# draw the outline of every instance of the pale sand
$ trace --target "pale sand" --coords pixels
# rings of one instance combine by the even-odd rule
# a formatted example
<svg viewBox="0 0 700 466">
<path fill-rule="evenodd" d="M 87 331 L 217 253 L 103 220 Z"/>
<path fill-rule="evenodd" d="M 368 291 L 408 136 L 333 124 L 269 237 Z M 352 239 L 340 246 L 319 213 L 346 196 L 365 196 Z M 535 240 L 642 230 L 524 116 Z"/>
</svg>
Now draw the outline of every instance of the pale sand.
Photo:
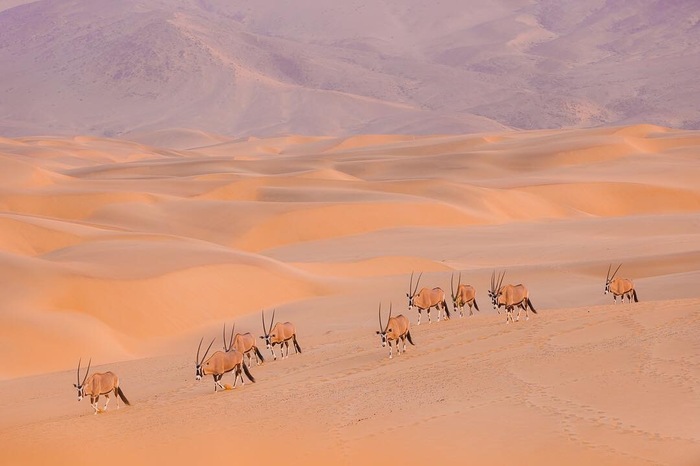
<svg viewBox="0 0 700 466">
<path fill-rule="evenodd" d="M 81 137 L 0 139 L 0 378 L 0 464 L 121 464 L 156 459 L 200 464 L 214 460 L 298 464 L 580 464 L 627 465 L 650 464 L 689 465 L 700 463 L 700 292 L 700 133 L 647 126 L 432 137 L 376 136 L 229 140 L 192 131 L 180 141 L 197 143 L 195 150 L 167 150 L 135 143 Z M 222 323 L 236 321 L 238 330 L 260 333 L 259 311 L 277 308 L 278 319 L 295 321 L 303 354 L 251 368 L 258 383 L 214 395 L 212 380 L 194 381 L 194 360 L 198 339 L 219 337 Z M 405 312 L 408 280 L 412 270 L 424 272 L 421 285 L 449 288 L 453 270 L 476 287 L 481 311 L 469 318 L 416 326 L 417 311 Z M 93 359 L 94 369 L 117 371 L 132 406 L 94 416 L 87 400 L 77 403 L 73 384 L 77 359 Z M 491 308 L 486 294 L 492 269 L 507 270 L 507 281 L 526 283 L 539 314 L 511 325 Z M 376 334 L 378 302 L 410 317 L 415 345 L 391 361 Z M 634 279 L 641 303 L 619 305 L 603 294 L 604 275 L 609 263 L 623 263 L 620 275 Z"/>
</svg>

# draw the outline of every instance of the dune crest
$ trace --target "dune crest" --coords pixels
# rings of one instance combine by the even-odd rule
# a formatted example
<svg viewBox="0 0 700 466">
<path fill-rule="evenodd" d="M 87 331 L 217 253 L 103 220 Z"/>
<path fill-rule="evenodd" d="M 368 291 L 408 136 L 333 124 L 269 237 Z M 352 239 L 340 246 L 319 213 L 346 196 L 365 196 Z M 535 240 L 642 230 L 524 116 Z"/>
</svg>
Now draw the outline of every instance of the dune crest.
<svg viewBox="0 0 700 466">
<path fill-rule="evenodd" d="M 474 135 L 228 138 L 195 130 L 141 134 L 143 144 L 91 136 L 0 140 L 0 387 L 1 464 L 80 464 L 94 461 L 95 450 L 108 456 L 102 463 L 231 461 L 264 462 L 271 444 L 295 452 L 290 464 L 386 464 L 386 445 L 409 445 L 393 459 L 403 464 L 563 464 L 582 465 L 695 464 L 700 456 L 700 403 L 693 389 L 698 385 L 700 245 L 700 133 L 647 126 L 584 129 L 490 132 Z M 194 360 L 200 340 L 222 349 L 222 326 L 261 336 L 261 310 L 269 320 L 273 309 L 278 322 L 293 321 L 303 353 L 276 362 L 261 344 L 266 363 L 249 368 L 257 382 L 214 394 L 212 377 L 196 382 Z M 132 405 L 95 416 L 85 400 L 78 404 L 73 384 L 77 359 L 92 360 L 93 371 L 115 370 Z M 505 271 L 507 282 L 526 284 L 537 312 L 508 325 L 487 296 L 491 273 Z M 411 273 L 420 287 L 444 289 L 453 319 L 417 325 L 418 311 L 407 307 Z M 390 360 L 378 337 L 378 307 L 409 319 L 414 345 Z M 606 269 L 622 264 L 618 275 L 633 280 L 640 303 L 615 304 L 604 291 Z M 463 319 L 453 310 L 451 279 L 474 286 L 479 309 Z M 524 32 L 513 48 L 541 47 L 541 35 Z M 202 444 L 230 444 L 233 437 L 237 447 L 202 452 Z M 171 137 L 170 146 L 146 145 Z"/>
</svg>

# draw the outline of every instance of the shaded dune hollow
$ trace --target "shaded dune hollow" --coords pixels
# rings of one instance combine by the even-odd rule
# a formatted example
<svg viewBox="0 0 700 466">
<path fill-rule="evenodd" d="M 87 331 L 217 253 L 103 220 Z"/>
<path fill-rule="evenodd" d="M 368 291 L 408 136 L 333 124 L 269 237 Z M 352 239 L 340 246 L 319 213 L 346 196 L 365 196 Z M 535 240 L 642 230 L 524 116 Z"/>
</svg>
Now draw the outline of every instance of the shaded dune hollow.
<svg viewBox="0 0 700 466">
<path fill-rule="evenodd" d="M 240 458 L 253 458 L 266 444 L 248 432 L 266 432 L 295 452 L 292 464 L 385 464 L 374 455 L 390 441 L 409 446 L 396 457 L 407 464 L 461 464 L 462 457 L 484 464 L 696 464 L 700 457 L 700 403 L 694 394 L 699 372 L 700 185 L 700 132 L 639 125 L 609 128 L 422 136 L 366 135 L 343 138 L 302 136 L 238 139 L 180 129 L 140 135 L 141 143 L 93 137 L 0 139 L 0 402 L 3 412 L 0 434 L 16 447 L 0 452 L 0 463 L 34 464 L 51 457 L 60 464 L 89 452 L 71 436 L 90 437 L 89 406 L 74 401 L 75 363 L 92 359 L 95 370 L 118 369 L 133 406 L 99 418 L 101 433 L 118 433 L 123 446 L 98 439 L 93 445 L 119 459 L 226 460 L 220 452 L 192 455 L 202 443 L 240 433 Z M 251 368 L 258 382 L 214 397 L 211 379 L 194 381 L 194 356 L 201 338 L 220 350 L 222 326 L 261 336 L 261 310 L 269 320 L 274 309 L 277 321 L 294 321 L 303 353 L 275 362 L 261 343 L 267 362 Z M 505 313 L 493 309 L 487 294 L 493 272 L 505 272 L 506 282 L 527 284 L 536 312 L 507 325 Z M 389 311 L 407 316 L 416 345 L 390 361 L 377 336 L 379 304 L 385 321 Z M 406 304 L 411 278 L 422 287 L 442 287 L 453 319 L 429 324 Z M 604 293 L 605 271 L 622 263 L 619 276 L 633 279 L 641 303 L 616 304 Z M 456 279 L 474 286 L 480 308 L 461 320 L 450 297 Z M 25 451 L 18 447 L 37 437 L 42 448 Z M 235 410 L 236 428 L 219 415 Z M 151 453 L 140 448 L 143 437 L 154 443 Z M 275 414 L 281 405 L 290 411 L 281 419 Z"/>
</svg>

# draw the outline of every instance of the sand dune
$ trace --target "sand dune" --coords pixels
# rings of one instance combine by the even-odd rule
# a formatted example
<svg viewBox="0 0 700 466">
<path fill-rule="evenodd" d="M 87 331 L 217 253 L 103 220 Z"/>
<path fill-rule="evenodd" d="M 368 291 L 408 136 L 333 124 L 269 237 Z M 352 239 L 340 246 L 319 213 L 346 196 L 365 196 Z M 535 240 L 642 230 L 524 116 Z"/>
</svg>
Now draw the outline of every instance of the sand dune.
<svg viewBox="0 0 700 466">
<path fill-rule="evenodd" d="M 0 297 L 0 386 L 2 463 L 88 463 L 96 450 L 109 454 L 107 465 L 147 459 L 199 462 L 231 459 L 230 449 L 203 450 L 201 446 L 236 441 L 236 460 L 260 461 L 271 443 L 294 451 L 293 464 L 383 464 L 386 445 L 398 445 L 395 460 L 410 464 L 475 462 L 485 464 L 695 464 L 700 457 L 700 404 L 694 392 L 700 355 L 697 344 L 700 265 L 699 133 L 648 125 L 627 127 L 427 136 L 287 137 L 235 139 L 185 131 L 176 137 L 178 150 L 96 137 L 0 139 Z M 211 379 L 195 383 L 192 362 L 199 339 L 219 337 L 224 322 L 259 335 L 261 309 L 296 323 L 303 354 L 251 368 L 258 383 L 214 395 Z M 421 286 L 440 286 L 449 293 L 452 274 L 475 286 L 480 310 L 473 317 L 417 326 L 417 312 L 405 310 L 410 273 L 422 273 Z M 77 358 L 92 358 L 96 370 L 117 370 L 133 406 L 93 417 L 87 402 L 76 403 L 72 386 Z M 526 283 L 538 313 L 511 325 L 491 307 L 486 293 L 493 270 L 507 270 L 507 281 Z M 410 317 L 416 345 L 390 362 L 376 335 L 378 302 Z M 634 279 L 641 303 L 616 305 L 603 293 L 604 275 L 610 263 L 623 264 L 619 274 Z M 141 138 L 158 142 L 168 134 L 159 131 Z"/>
</svg>

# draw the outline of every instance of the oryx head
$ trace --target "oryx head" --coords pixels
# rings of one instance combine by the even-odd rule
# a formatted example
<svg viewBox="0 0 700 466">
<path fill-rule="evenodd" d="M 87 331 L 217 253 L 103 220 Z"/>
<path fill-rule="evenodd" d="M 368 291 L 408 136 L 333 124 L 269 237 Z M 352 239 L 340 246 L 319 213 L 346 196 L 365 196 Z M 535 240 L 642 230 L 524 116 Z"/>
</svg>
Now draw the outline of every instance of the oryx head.
<svg viewBox="0 0 700 466">
<path fill-rule="evenodd" d="M 390 302 L 390 309 L 389 316 L 387 321 L 386 326 L 383 325 L 381 315 L 381 302 L 379 305 L 379 329 L 376 333 L 381 336 L 382 347 L 385 347 L 387 343 L 387 333 L 392 331 L 389 327 L 392 311 L 392 305 Z"/>
<path fill-rule="evenodd" d="M 273 310 L 272 319 L 270 324 L 269 329 L 266 327 L 264 319 L 264 311 L 261 311 L 263 331 L 263 336 L 259 337 L 265 340 L 266 346 L 268 349 L 272 349 L 272 339 L 276 337 L 276 334 L 271 334 L 274 323 L 275 314 L 275 310 Z"/>
<path fill-rule="evenodd" d="M 495 270 L 492 273 L 490 288 L 488 291 L 488 294 L 492 302 L 493 308 L 496 309 L 498 308 L 498 299 L 502 292 L 502 283 L 505 275 L 505 271 L 496 278 Z"/>
<path fill-rule="evenodd" d="M 607 272 L 606 279 L 604 294 L 606 294 L 611 291 L 610 290 L 610 285 L 614 279 L 616 274 L 621 266 L 622 264 L 619 265 L 611 277 L 610 273 L 612 265 L 611 263 Z"/>
<path fill-rule="evenodd" d="M 80 370 L 81 360 L 80 358 L 77 370 L 77 384 L 73 384 L 76 389 L 78 393 L 78 401 L 81 401 L 85 395 L 84 390 L 84 386 L 88 376 L 91 362 L 91 358 L 89 361 L 88 366 L 83 379 L 81 383 L 80 376 Z"/>
<path fill-rule="evenodd" d="M 408 310 L 411 310 L 414 305 L 414 298 L 418 288 L 420 279 L 422 275 L 422 272 L 420 273 L 414 289 L 412 281 L 413 279 L 413 272 L 412 272 L 410 280 L 409 288 L 409 292 L 406 295 L 408 299 Z"/>
<path fill-rule="evenodd" d="M 451 279 L 451 295 L 453 303 L 455 310 L 458 306 L 459 289 L 461 285 L 461 272 L 460 272 L 458 280 L 457 293 L 455 293 L 454 282 L 454 274 L 452 274 Z"/>
<path fill-rule="evenodd" d="M 201 380 L 204 375 L 202 365 L 209 351 L 215 340 L 214 338 L 205 352 L 204 356 L 200 359 L 199 355 L 200 355 L 201 346 L 203 341 L 203 336 L 199 344 L 196 359 L 196 371 L 195 380 Z"/>
</svg>

